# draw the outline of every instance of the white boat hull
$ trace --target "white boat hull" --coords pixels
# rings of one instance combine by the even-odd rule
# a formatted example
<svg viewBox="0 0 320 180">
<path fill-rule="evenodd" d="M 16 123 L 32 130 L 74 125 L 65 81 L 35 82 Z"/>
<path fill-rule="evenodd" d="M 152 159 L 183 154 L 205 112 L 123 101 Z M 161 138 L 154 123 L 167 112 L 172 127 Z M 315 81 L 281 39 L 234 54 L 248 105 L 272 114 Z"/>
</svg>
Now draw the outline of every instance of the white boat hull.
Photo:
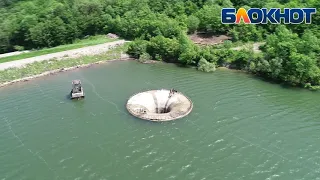
<svg viewBox="0 0 320 180">
<path fill-rule="evenodd" d="M 85 96 L 84 92 L 83 91 L 78 93 L 72 93 L 71 91 L 71 99 L 80 98 L 84 98 Z"/>
</svg>

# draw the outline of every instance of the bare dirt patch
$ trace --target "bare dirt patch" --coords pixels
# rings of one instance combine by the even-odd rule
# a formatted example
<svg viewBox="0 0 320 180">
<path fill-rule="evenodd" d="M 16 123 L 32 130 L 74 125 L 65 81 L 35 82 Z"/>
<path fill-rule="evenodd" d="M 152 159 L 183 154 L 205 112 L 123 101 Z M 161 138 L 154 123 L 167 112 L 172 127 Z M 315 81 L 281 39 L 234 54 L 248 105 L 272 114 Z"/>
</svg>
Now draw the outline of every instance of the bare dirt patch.
<svg viewBox="0 0 320 180">
<path fill-rule="evenodd" d="M 261 46 L 265 44 L 264 42 L 255 42 L 257 43 L 253 43 L 250 47 L 252 46 L 252 50 L 256 53 L 260 53 L 261 52 L 260 47 Z M 240 50 L 248 48 L 246 45 L 242 45 L 244 46 L 239 46 L 231 49 L 235 50 Z"/>
<path fill-rule="evenodd" d="M 232 38 L 228 36 L 224 35 L 215 35 L 207 33 L 203 33 L 199 32 L 191 35 L 189 37 L 195 44 L 202 45 L 214 45 L 221 44 L 225 41 L 227 40 L 231 40 Z"/>
</svg>

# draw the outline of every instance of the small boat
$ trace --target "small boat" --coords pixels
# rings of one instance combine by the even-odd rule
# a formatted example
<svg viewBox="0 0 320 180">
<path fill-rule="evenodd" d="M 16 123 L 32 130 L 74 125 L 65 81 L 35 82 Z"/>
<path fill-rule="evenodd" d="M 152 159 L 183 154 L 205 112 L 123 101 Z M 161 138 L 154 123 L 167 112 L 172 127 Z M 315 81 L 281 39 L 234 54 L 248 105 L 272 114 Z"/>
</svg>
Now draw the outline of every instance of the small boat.
<svg viewBox="0 0 320 180">
<path fill-rule="evenodd" d="M 84 98 L 85 96 L 81 83 L 81 81 L 79 80 L 73 80 L 72 83 L 72 89 L 70 95 L 71 93 L 71 99 L 75 99 L 75 98 L 79 99 L 80 98 Z"/>
</svg>

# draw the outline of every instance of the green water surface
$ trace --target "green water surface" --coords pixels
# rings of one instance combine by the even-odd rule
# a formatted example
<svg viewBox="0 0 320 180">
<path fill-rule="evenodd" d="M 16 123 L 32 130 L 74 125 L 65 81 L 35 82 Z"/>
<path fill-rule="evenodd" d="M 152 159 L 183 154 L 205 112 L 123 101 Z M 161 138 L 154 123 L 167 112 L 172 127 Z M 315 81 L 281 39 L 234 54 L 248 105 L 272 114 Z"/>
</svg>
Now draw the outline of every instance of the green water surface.
<svg viewBox="0 0 320 180">
<path fill-rule="evenodd" d="M 320 179 L 320 116 L 319 93 L 298 89 L 291 89 L 261 81 L 243 73 L 226 70 L 219 70 L 211 74 L 203 73 L 189 68 L 180 68 L 170 64 L 140 64 L 136 62 L 116 62 L 60 74 L 10 86 L 0 89 L 0 180 L 135 180 L 270 180 L 274 179 L 289 180 L 307 180 Z M 125 108 L 125 103 L 130 96 L 140 91 L 160 88 L 175 88 L 190 97 L 194 103 L 194 108 L 190 115 L 182 119 L 164 123 L 154 123 L 137 119 L 128 114 Z M 79 101 L 70 101 L 67 97 L 73 79 L 81 79 L 87 97 Z"/>
</svg>

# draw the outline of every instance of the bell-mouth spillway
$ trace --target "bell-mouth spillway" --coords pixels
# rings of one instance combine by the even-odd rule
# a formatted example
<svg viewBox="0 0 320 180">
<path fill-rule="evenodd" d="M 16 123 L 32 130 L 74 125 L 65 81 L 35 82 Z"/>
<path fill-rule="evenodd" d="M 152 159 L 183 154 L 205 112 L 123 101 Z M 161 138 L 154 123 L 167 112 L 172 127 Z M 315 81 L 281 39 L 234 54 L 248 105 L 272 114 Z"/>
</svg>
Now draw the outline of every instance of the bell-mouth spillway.
<svg viewBox="0 0 320 180">
<path fill-rule="evenodd" d="M 170 90 L 163 89 L 159 90 L 151 90 L 143 92 L 138 93 L 130 97 L 126 105 L 127 109 L 132 115 L 141 119 L 153 121 L 169 121 L 179 119 L 188 115 L 191 111 L 193 107 L 193 104 L 191 100 L 180 92 L 170 93 Z"/>
</svg>

